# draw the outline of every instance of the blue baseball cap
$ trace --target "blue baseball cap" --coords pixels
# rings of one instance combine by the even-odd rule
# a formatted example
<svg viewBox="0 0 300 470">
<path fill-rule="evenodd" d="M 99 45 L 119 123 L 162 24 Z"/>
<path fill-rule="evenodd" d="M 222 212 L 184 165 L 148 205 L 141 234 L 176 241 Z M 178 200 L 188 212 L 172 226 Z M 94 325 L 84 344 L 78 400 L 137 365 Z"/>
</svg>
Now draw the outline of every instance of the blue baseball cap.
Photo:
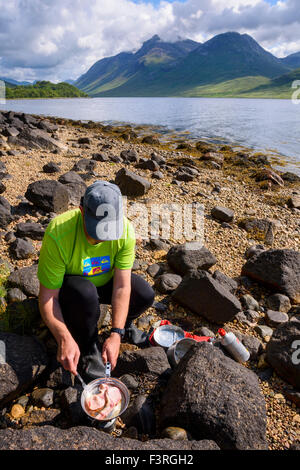
<svg viewBox="0 0 300 470">
<path fill-rule="evenodd" d="M 109 241 L 120 239 L 122 237 L 124 225 L 123 222 L 123 201 L 120 189 L 114 184 L 104 181 L 98 180 L 86 189 L 83 199 L 84 219 L 86 230 L 89 236 L 96 240 Z"/>
</svg>

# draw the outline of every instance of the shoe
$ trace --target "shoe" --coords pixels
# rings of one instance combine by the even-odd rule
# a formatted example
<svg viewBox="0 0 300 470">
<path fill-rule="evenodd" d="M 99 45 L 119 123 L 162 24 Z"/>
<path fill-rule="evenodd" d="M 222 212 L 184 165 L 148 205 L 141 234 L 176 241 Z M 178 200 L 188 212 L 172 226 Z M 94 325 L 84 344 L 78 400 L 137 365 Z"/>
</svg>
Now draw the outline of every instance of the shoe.
<svg viewBox="0 0 300 470">
<path fill-rule="evenodd" d="M 101 352 L 101 348 L 98 342 L 94 342 L 87 354 L 82 354 L 79 361 L 78 368 L 79 372 L 83 379 L 87 384 L 92 381 L 101 377 L 105 377 L 105 366 L 103 362 Z"/>
<path fill-rule="evenodd" d="M 124 342 L 128 342 L 132 344 L 134 344 L 142 348 L 142 347 L 146 347 L 150 346 L 149 341 L 149 333 L 143 332 L 145 331 L 139 330 L 133 323 L 126 327 L 125 328 L 125 335 L 123 340 Z"/>
</svg>

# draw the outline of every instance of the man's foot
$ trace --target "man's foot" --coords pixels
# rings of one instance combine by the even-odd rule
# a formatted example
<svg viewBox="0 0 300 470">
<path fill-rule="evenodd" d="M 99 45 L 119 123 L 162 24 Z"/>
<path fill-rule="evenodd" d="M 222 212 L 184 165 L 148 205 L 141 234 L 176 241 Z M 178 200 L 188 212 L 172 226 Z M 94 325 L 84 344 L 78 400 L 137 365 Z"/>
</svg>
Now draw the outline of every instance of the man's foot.
<svg viewBox="0 0 300 470">
<path fill-rule="evenodd" d="M 146 347 L 150 345 L 148 339 L 149 335 L 150 334 L 138 329 L 132 322 L 128 327 L 125 327 L 125 335 L 123 340 L 124 342 L 128 342 L 139 346 L 140 347 Z"/>
<path fill-rule="evenodd" d="M 102 359 L 101 348 L 97 340 L 91 347 L 88 353 L 81 355 L 78 366 L 78 370 L 84 381 L 88 383 L 98 378 L 105 377 L 105 366 Z"/>
</svg>

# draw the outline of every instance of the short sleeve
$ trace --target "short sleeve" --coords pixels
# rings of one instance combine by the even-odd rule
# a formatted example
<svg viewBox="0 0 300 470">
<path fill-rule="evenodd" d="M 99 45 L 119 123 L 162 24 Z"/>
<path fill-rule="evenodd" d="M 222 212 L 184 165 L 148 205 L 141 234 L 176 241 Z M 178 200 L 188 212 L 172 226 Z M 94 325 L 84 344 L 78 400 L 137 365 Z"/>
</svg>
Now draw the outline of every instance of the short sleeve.
<svg viewBox="0 0 300 470">
<path fill-rule="evenodd" d="M 127 236 L 121 249 L 116 255 L 114 265 L 117 268 L 123 270 L 132 269 L 135 257 L 135 246 L 136 242 L 134 230 L 132 225 L 128 220 Z"/>
<path fill-rule="evenodd" d="M 38 278 L 43 286 L 49 289 L 58 289 L 62 287 L 66 267 L 59 250 L 57 244 L 50 235 L 46 233 L 44 237 L 40 254 L 38 266 Z"/>
</svg>

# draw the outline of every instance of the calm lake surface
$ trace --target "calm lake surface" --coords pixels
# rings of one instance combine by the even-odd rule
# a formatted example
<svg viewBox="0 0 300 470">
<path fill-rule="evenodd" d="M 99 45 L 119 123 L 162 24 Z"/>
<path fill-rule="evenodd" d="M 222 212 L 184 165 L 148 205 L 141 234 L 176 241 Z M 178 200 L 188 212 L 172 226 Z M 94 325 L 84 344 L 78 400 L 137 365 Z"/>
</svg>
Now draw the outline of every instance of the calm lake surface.
<svg viewBox="0 0 300 470">
<path fill-rule="evenodd" d="M 189 98 L 92 98 L 90 99 L 45 99 L 23 100 L 8 100 L 5 105 L 0 105 L 0 109 L 19 111 L 36 114 L 69 118 L 77 120 L 86 120 L 99 121 L 105 123 L 125 123 L 156 126 L 160 127 L 159 132 L 166 133 L 170 131 L 183 132 L 189 132 L 191 137 L 199 139 L 206 139 L 253 148 L 286 157 L 288 164 L 286 168 L 300 174 L 300 106 L 294 104 L 289 100 L 237 99 Z"/>
</svg>

